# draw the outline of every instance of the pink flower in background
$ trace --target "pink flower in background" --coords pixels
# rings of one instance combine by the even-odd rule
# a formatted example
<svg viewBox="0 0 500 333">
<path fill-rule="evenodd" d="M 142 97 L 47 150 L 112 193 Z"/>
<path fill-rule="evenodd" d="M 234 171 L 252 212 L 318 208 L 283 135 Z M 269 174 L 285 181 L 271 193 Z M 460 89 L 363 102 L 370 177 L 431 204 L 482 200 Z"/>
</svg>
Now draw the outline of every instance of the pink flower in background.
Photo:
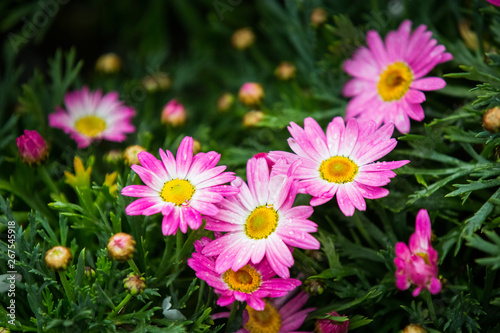
<svg viewBox="0 0 500 333">
<path fill-rule="evenodd" d="M 193 138 L 185 137 L 182 141 L 177 152 L 177 158 L 169 151 L 159 150 L 161 160 L 156 159 L 152 154 L 144 151 L 138 154 L 138 158 L 142 166 L 138 165 L 130 166 L 139 176 L 146 185 L 131 185 L 122 189 L 121 194 L 140 198 L 127 206 L 125 211 L 129 215 L 152 215 L 160 212 L 163 214 L 162 231 L 164 235 L 171 235 L 176 233 L 178 228 L 185 234 L 188 226 L 192 229 L 198 229 L 202 223 L 201 214 L 208 216 L 216 215 L 220 210 L 214 204 L 223 200 L 224 196 L 229 196 L 238 193 L 238 188 L 228 185 L 221 185 L 236 179 L 233 172 L 223 172 L 227 167 L 216 165 L 221 155 L 215 152 L 199 153 L 193 157 Z"/>
<path fill-rule="evenodd" d="M 431 225 L 429 216 L 427 210 L 421 209 L 418 214 L 416 220 L 415 233 L 410 236 L 409 247 L 404 243 L 400 242 L 396 244 L 395 252 L 397 257 L 394 260 L 396 268 L 396 286 L 401 290 L 407 290 L 412 284 L 417 287 L 412 294 L 414 297 L 418 296 L 422 289 L 427 289 L 433 294 L 439 293 L 441 289 L 441 283 L 437 277 L 438 271 L 438 255 L 431 245 Z"/>
<path fill-rule="evenodd" d="M 248 186 L 239 177 L 231 183 L 240 189 L 240 193 L 233 197 L 227 198 L 219 204 L 219 213 L 212 218 L 207 218 L 206 229 L 221 232 L 228 233 L 208 244 L 201 253 L 208 256 L 218 256 L 216 260 L 216 272 L 222 273 L 230 269 L 237 271 L 250 262 L 258 265 L 265 256 L 276 274 L 284 278 L 289 278 L 289 268 L 295 263 L 289 246 L 297 247 L 305 249 L 319 249 L 320 243 L 309 233 L 317 231 L 317 225 L 308 219 L 313 212 L 313 208 L 309 206 L 302 206 L 292 207 L 297 193 L 297 186 L 294 180 L 283 175 L 269 176 L 268 166 L 264 158 L 251 158 L 247 164 L 247 172 Z"/>
<path fill-rule="evenodd" d="M 79 148 L 84 148 L 90 145 L 94 141 L 103 139 L 110 141 L 121 142 L 126 139 L 126 134 L 134 132 L 135 128 L 131 123 L 131 118 L 135 115 L 135 111 L 118 100 L 118 92 L 112 92 L 108 93 L 103 96 L 101 91 L 90 92 L 86 86 L 81 89 L 82 90 L 70 92 L 65 95 L 64 100 L 67 111 L 57 106 L 55 112 L 49 115 L 49 126 L 61 129 L 77 142 Z"/>
<path fill-rule="evenodd" d="M 388 162 L 375 162 L 393 150 L 397 143 L 395 139 L 391 138 L 393 131 L 393 124 L 387 124 L 377 129 L 375 122 L 360 123 L 354 118 L 350 119 L 345 126 L 342 117 L 336 117 L 329 123 L 326 134 L 312 117 L 304 119 L 304 129 L 292 122 L 288 128 L 292 136 L 287 141 L 295 154 L 279 151 L 270 151 L 269 156 L 272 160 L 285 159 L 292 165 L 278 163 L 273 166 L 273 173 L 286 174 L 299 180 L 300 190 L 313 196 L 310 203 L 313 206 L 324 204 L 336 195 L 340 210 L 347 216 L 353 216 L 355 209 L 366 211 L 365 199 L 376 199 L 389 195 L 389 190 L 380 187 L 388 184 L 391 178 L 396 175 L 392 170 L 407 164 L 408 160 Z"/>
<path fill-rule="evenodd" d="M 316 320 L 315 327 L 315 333 L 347 333 L 349 329 L 349 318 L 345 321 L 335 321 L 331 319 L 327 318 L 325 319 L 320 319 Z M 335 311 L 327 313 L 332 316 L 339 317 L 341 316 Z"/>
<path fill-rule="evenodd" d="M 264 310 L 266 304 L 261 298 L 268 297 L 278 297 L 283 296 L 296 287 L 301 285 L 300 280 L 292 279 L 273 278 L 276 274 L 269 265 L 265 258 L 259 264 L 250 264 L 243 266 L 240 270 L 236 271 L 230 269 L 221 274 L 215 271 L 215 257 L 208 257 L 201 254 L 204 247 L 212 240 L 206 237 L 193 243 L 196 251 L 188 261 L 188 265 L 196 272 L 196 276 L 205 281 L 214 288 L 216 293 L 220 294 L 217 304 L 221 306 L 226 306 L 231 304 L 236 300 L 242 302 L 246 301 L 249 306 L 255 310 L 260 311 Z"/>
<path fill-rule="evenodd" d="M 421 103 L 425 101 L 425 94 L 421 91 L 429 91 L 443 88 L 446 84 L 443 79 L 436 77 L 425 77 L 436 65 L 452 59 L 452 55 L 445 52 L 445 47 L 437 44 L 436 40 L 431 39 L 432 32 L 428 31 L 425 25 L 421 25 L 411 34 L 412 21 L 406 20 L 400 26 L 398 30 L 389 32 L 384 42 L 376 31 L 368 31 L 367 40 L 368 47 L 362 47 L 356 51 L 352 59 L 347 60 L 343 67 L 346 72 L 355 77 L 346 83 L 343 90 L 344 95 L 348 97 L 355 97 L 347 104 L 346 119 L 357 116 L 361 121 L 373 120 L 379 125 L 383 123 L 394 123 L 397 129 L 402 133 L 408 133 L 410 129 L 410 118 L 420 121 L 424 118 L 424 113 Z"/>
<path fill-rule="evenodd" d="M 22 161 L 30 165 L 37 163 L 43 162 L 46 158 L 48 154 L 48 149 L 46 143 L 39 133 L 35 130 L 24 130 L 24 135 L 19 136 L 16 140 L 16 144 L 19 150 L 19 155 Z"/>
<path fill-rule="evenodd" d="M 496 6 L 500 6 L 500 0 L 487 0 L 488 2 Z"/>
<path fill-rule="evenodd" d="M 183 125 L 186 121 L 187 115 L 183 105 L 179 103 L 176 99 L 172 99 L 172 100 L 168 102 L 163 110 L 161 117 L 161 122 L 167 124 L 171 124 L 169 125 L 176 126 Z"/>
<path fill-rule="evenodd" d="M 252 82 L 249 82 L 249 83 L 242 84 L 244 85 L 240 88 L 239 94 L 239 98 L 242 103 L 246 105 L 254 105 L 259 104 L 264 97 L 264 92 L 263 88 L 260 84 Z"/>
</svg>

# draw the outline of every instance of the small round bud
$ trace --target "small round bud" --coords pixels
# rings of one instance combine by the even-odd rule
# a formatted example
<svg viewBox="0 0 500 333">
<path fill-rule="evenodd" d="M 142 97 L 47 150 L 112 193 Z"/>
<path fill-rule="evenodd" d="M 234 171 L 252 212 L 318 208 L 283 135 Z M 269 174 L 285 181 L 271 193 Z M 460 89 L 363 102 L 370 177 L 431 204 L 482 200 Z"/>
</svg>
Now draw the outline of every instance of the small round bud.
<svg viewBox="0 0 500 333">
<path fill-rule="evenodd" d="M 132 258 L 135 250 L 135 241 L 131 235 L 121 232 L 114 235 L 109 239 L 107 247 L 109 257 L 114 260 L 120 261 L 124 261 L 128 260 Z"/>
<path fill-rule="evenodd" d="M 403 329 L 402 333 L 425 333 L 428 331 L 421 326 L 416 324 L 415 324 L 410 324 Z"/>
<path fill-rule="evenodd" d="M 145 278 L 140 276 L 140 275 L 134 273 L 130 273 L 123 281 L 124 285 L 124 287 L 127 291 L 129 293 L 134 296 L 135 295 L 140 294 L 144 291 L 145 287 L 146 289 Z"/>
<path fill-rule="evenodd" d="M 120 58 L 117 54 L 113 53 L 102 54 L 97 60 L 96 63 L 96 70 L 103 73 L 110 74 L 118 72 L 121 68 L 122 63 Z"/>
<path fill-rule="evenodd" d="M 327 12 L 322 8 L 314 8 L 311 14 L 311 24 L 315 27 L 317 27 L 323 24 L 327 21 Z"/>
<path fill-rule="evenodd" d="M 228 93 L 224 93 L 218 100 L 217 107 L 219 112 L 225 112 L 229 110 L 233 104 L 235 99 L 233 94 Z"/>
<path fill-rule="evenodd" d="M 139 164 L 139 161 L 137 156 L 140 152 L 145 151 L 146 151 L 146 149 L 138 145 L 133 145 L 126 148 L 123 153 L 123 157 L 125 164 L 129 165 L 129 166 L 133 164 Z"/>
<path fill-rule="evenodd" d="M 330 319 L 317 319 L 315 325 L 315 333 L 344 333 L 348 332 L 349 328 L 349 320 L 343 321 L 344 322 L 339 321 L 335 321 Z M 328 313 L 328 314 L 332 316 L 340 316 L 337 312 L 333 311 L 334 312 Z"/>
<path fill-rule="evenodd" d="M 37 164 L 44 162 L 48 154 L 48 149 L 46 143 L 39 133 L 35 130 L 24 130 L 24 135 L 19 136 L 16 140 L 16 143 L 19 150 L 19 155 L 22 161 L 28 165 Z"/>
<path fill-rule="evenodd" d="M 194 139 L 193 140 L 193 154 L 195 155 L 201 151 L 201 144 L 198 140 Z"/>
<path fill-rule="evenodd" d="M 155 92 L 159 90 L 163 91 L 167 90 L 171 87 L 172 83 L 172 80 L 168 74 L 163 72 L 158 72 L 151 75 L 146 76 L 144 77 L 142 82 L 145 89 L 149 92 Z"/>
<path fill-rule="evenodd" d="M 253 110 L 246 113 L 243 118 L 243 126 L 246 127 L 253 127 L 257 125 L 263 118 L 264 115 L 262 111 L 254 110 Z"/>
<path fill-rule="evenodd" d="M 261 85 L 257 83 L 249 82 L 250 83 L 245 83 L 240 89 L 239 94 L 239 98 L 242 103 L 249 106 L 256 105 L 260 103 L 264 96 L 264 91 Z"/>
<path fill-rule="evenodd" d="M 242 28 L 233 33 L 231 40 L 233 47 L 239 50 L 243 50 L 248 48 L 249 47 L 253 44 L 255 40 L 255 36 L 253 32 L 250 28 Z"/>
<path fill-rule="evenodd" d="M 45 261 L 46 265 L 50 270 L 57 271 L 61 271 L 66 270 L 72 259 L 72 255 L 70 249 L 62 246 L 56 246 L 46 252 L 45 257 Z"/>
<path fill-rule="evenodd" d="M 84 273 L 87 278 L 91 279 L 95 278 L 96 274 L 96 270 L 89 266 L 85 266 L 85 270 Z"/>
<path fill-rule="evenodd" d="M 161 117 L 161 121 L 162 123 L 171 125 L 175 127 L 182 125 L 186 122 L 187 114 L 183 105 L 179 103 L 176 99 L 173 99 L 167 103 L 163 110 Z"/>
<path fill-rule="evenodd" d="M 325 288 L 325 286 L 322 279 L 318 279 L 316 280 L 307 280 L 304 282 L 305 290 L 308 293 L 312 295 L 320 295 L 324 292 Z"/>
<path fill-rule="evenodd" d="M 111 150 L 104 155 L 104 161 L 109 164 L 116 164 L 121 161 L 123 157 L 123 153 L 120 150 L 114 149 L 112 150 Z"/>
<path fill-rule="evenodd" d="M 494 107 L 492 108 L 487 110 L 484 114 L 482 119 L 483 123 L 483 127 L 488 131 L 492 133 L 497 133 L 500 129 L 500 107 Z"/>
<path fill-rule="evenodd" d="M 296 72 L 296 68 L 292 63 L 288 62 L 283 62 L 276 68 L 275 73 L 276 77 L 280 80 L 286 81 L 289 80 L 294 77 Z"/>
</svg>

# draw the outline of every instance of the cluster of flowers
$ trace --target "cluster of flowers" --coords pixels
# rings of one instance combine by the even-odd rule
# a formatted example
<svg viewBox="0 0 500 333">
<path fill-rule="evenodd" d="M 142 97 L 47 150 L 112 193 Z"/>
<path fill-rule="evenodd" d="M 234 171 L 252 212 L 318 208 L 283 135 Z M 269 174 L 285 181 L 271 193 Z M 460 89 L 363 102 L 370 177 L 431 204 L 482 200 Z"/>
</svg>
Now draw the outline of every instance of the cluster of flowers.
<svg viewBox="0 0 500 333">
<path fill-rule="evenodd" d="M 411 21 L 405 21 L 383 41 L 377 32 L 370 31 L 367 36 L 368 47 L 362 47 L 344 65 L 345 71 L 355 77 L 344 86 L 344 95 L 354 97 L 347 106 L 346 121 L 338 116 L 329 123 L 325 132 L 313 118 L 305 118 L 303 128 L 292 121 L 288 129 L 292 137 L 287 140 L 292 152 L 274 151 L 258 154 L 247 162 L 247 184 L 224 166 L 216 166 L 221 156 L 215 151 L 193 154 L 193 138 L 183 138 L 175 157 L 170 151 L 159 150 L 160 159 L 145 151 L 138 153 L 139 164 L 132 167 L 146 185 L 130 185 L 121 190 L 122 195 L 140 197 L 125 208 L 128 215 L 150 215 L 161 213 L 163 217 L 161 229 L 164 235 L 174 235 L 179 230 L 185 234 L 189 228 L 198 230 L 206 219 L 205 228 L 214 232 L 214 239 L 204 238 L 195 242 L 195 252 L 188 261 L 198 277 L 213 287 L 219 296 L 217 303 L 225 307 L 236 300 L 248 303 L 245 315 L 247 328 L 260 323 L 254 311 L 263 311 L 272 317 L 276 314 L 280 318 L 277 325 L 283 325 L 287 321 L 279 316 L 280 312 L 295 313 L 296 317 L 290 325 L 299 327 L 310 309 L 304 310 L 297 315 L 297 310 L 279 310 L 264 298 L 284 296 L 302 283 L 291 277 L 289 269 L 294 265 L 293 248 L 319 249 L 320 243 L 310 234 L 317 230 L 317 225 L 309 219 L 315 206 L 324 204 L 336 197 L 339 208 L 347 216 L 352 216 L 355 210 L 366 211 L 366 199 L 377 199 L 388 195 L 389 191 L 383 187 L 396 175 L 393 171 L 410 161 L 377 162 L 394 149 L 397 143 L 392 136 L 395 126 L 402 134 L 410 130 L 409 118 L 420 121 L 425 117 L 421 104 L 426 98 L 421 90 L 435 90 L 446 86 L 442 79 L 434 77 L 423 78 L 434 66 L 452 58 L 432 37 L 423 25 L 411 34 Z M 65 95 L 67 112 L 59 108 L 49 116 L 49 125 L 66 131 L 82 149 L 95 140 L 123 141 L 126 134 L 134 131 L 131 121 L 135 111 L 118 100 L 118 94 L 114 92 L 104 95 L 84 89 Z M 442 287 L 437 279 L 437 252 L 430 246 L 430 222 L 426 211 L 421 211 L 417 219 L 417 229 L 410 241 L 410 250 L 403 242 L 396 245 L 397 287 L 403 289 L 416 284 L 415 296 L 425 287 L 435 294 Z M 173 100 L 165 110 L 164 120 L 173 114 L 178 121 L 184 121 L 182 106 Z M 312 196 L 309 206 L 293 206 L 297 193 L 306 193 Z M 18 139 L 18 146 L 26 150 L 27 139 Z M 297 304 L 304 305 L 304 294 L 299 294 Z M 40 154 L 47 155 L 46 150 L 40 149 Z M 35 137 L 32 141 L 40 142 L 41 138 Z"/>
</svg>

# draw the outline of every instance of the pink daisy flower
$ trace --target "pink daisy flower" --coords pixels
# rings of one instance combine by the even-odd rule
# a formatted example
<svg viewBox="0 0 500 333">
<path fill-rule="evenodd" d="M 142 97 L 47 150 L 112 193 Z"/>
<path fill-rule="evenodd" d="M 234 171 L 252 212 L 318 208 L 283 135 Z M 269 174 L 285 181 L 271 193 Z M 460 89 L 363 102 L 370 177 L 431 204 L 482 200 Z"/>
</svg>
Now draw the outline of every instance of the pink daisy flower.
<svg viewBox="0 0 500 333">
<path fill-rule="evenodd" d="M 196 253 L 188 260 L 188 264 L 192 269 L 196 271 L 196 276 L 201 279 L 206 281 L 208 285 L 214 287 L 216 293 L 220 294 L 217 304 L 221 306 L 226 306 L 231 304 L 236 300 L 243 302 L 246 301 L 249 306 L 255 310 L 262 311 L 265 307 L 265 302 L 261 299 L 264 297 L 278 297 L 286 295 L 289 291 L 301 285 L 300 280 L 292 279 L 273 278 L 276 274 L 264 258 L 259 264 L 247 264 L 237 271 L 230 269 L 221 274 L 215 271 L 215 258 L 205 256 L 201 254 L 204 247 L 212 240 L 206 237 L 194 243 Z"/>
<path fill-rule="evenodd" d="M 209 256 L 217 256 L 215 269 L 217 273 L 222 273 L 230 269 L 238 271 L 249 262 L 256 264 L 266 257 L 271 267 L 280 277 L 289 278 L 290 274 L 288 268 L 293 265 L 294 261 L 290 248 L 286 245 L 307 249 L 319 249 L 321 243 L 308 233 L 317 231 L 317 225 L 308 219 L 313 212 L 313 208 L 309 206 L 302 206 L 292 207 L 297 191 L 297 186 L 295 181 L 283 175 L 269 176 L 268 166 L 264 158 L 251 158 L 247 164 L 248 187 L 239 177 L 231 183 L 240 189 L 239 194 L 224 200 L 219 204 L 220 210 L 218 214 L 207 220 L 206 229 L 215 231 L 228 233 L 210 243 L 203 249 L 202 254 Z"/>
<path fill-rule="evenodd" d="M 90 145 L 92 141 L 104 139 L 109 141 L 122 142 L 127 138 L 125 134 L 134 132 L 135 128 L 131 123 L 131 118 L 135 115 L 135 111 L 118 100 L 118 92 L 112 92 L 108 93 L 103 96 L 101 91 L 90 92 L 86 86 L 81 89 L 82 90 L 70 92 L 65 95 L 64 100 L 67 111 L 57 106 L 55 112 L 49 115 L 49 126 L 61 129 L 77 142 L 78 148 L 84 148 Z"/>
<path fill-rule="evenodd" d="M 424 77 L 438 64 L 453 59 L 452 55 L 445 52 L 445 46 L 437 44 L 436 40 L 431 39 L 432 32 L 428 31 L 425 25 L 421 25 L 411 34 L 412 21 L 407 20 L 402 23 L 397 31 L 391 31 L 387 36 L 384 42 L 376 31 L 368 31 L 367 40 L 368 47 L 362 47 L 356 51 L 352 59 L 347 60 L 343 67 L 346 72 L 355 77 L 346 83 L 343 90 L 344 95 L 348 97 L 355 97 L 347 104 L 346 118 L 357 117 L 362 120 L 373 120 L 379 125 L 383 123 L 394 123 L 397 129 L 402 133 L 408 133 L 410 129 L 410 118 L 420 121 L 425 117 L 421 103 L 425 101 L 425 94 L 421 91 L 429 91 L 443 88 L 446 84 L 443 79 L 436 77 Z"/>
<path fill-rule="evenodd" d="M 295 154 L 278 151 L 271 151 L 268 156 L 274 160 L 282 158 L 293 164 L 289 165 L 278 163 L 273 166 L 273 173 L 286 174 L 300 180 L 301 190 L 313 196 L 310 203 L 313 206 L 324 204 L 336 195 L 340 210 L 347 216 L 352 216 L 355 210 L 366 210 L 365 198 L 372 199 L 380 198 L 388 195 L 389 191 L 380 187 L 389 183 L 391 178 L 396 175 L 392 170 L 407 164 L 408 160 L 388 162 L 375 162 L 393 150 L 397 143 L 395 139 L 391 138 L 393 131 L 393 124 L 386 124 L 377 130 L 375 122 L 360 123 L 352 117 L 345 126 L 342 117 L 336 117 L 330 123 L 325 134 L 314 118 L 305 118 L 304 123 L 304 129 L 292 122 L 288 128 L 292 136 L 287 141 Z"/>
<path fill-rule="evenodd" d="M 418 286 L 412 293 L 414 297 L 418 296 L 422 289 L 427 289 L 433 294 L 439 293 L 441 289 L 441 283 L 437 277 L 438 271 L 438 264 L 437 266 L 438 256 L 437 251 L 432 248 L 431 243 L 431 225 L 429 216 L 427 210 L 421 209 L 418 214 L 416 220 L 415 233 L 410 236 L 409 247 L 403 242 L 397 242 L 395 249 L 396 257 L 394 262 L 397 269 L 395 274 L 396 278 L 396 286 L 401 290 L 405 290 L 409 288 L 411 284 Z"/>
<path fill-rule="evenodd" d="M 264 310 L 260 311 L 255 310 L 247 306 L 243 313 L 243 327 L 235 333 L 256 333 L 265 332 L 288 333 L 307 333 L 302 331 L 297 331 L 303 323 L 308 314 L 316 309 L 312 308 L 301 309 L 306 303 L 308 299 L 308 294 L 302 291 L 289 301 L 283 304 L 287 296 L 277 299 L 273 301 L 265 300 L 265 306 Z M 212 315 L 212 319 L 225 318 L 229 317 L 229 311 Z"/>
<path fill-rule="evenodd" d="M 156 159 L 152 154 L 144 151 L 138 154 L 138 158 L 142 166 L 138 165 L 130 166 L 139 176 L 146 185 L 130 185 L 122 189 L 121 194 L 134 197 L 142 197 L 127 206 L 125 211 L 129 215 L 152 215 L 160 212 L 163 214 L 162 231 L 164 235 L 171 235 L 176 233 L 178 227 L 185 234 L 188 226 L 192 229 L 198 229 L 202 223 L 201 214 L 208 216 L 216 215 L 220 210 L 214 204 L 223 200 L 224 196 L 234 195 L 239 192 L 237 188 L 229 185 L 221 185 L 235 179 L 234 172 L 223 172 L 227 167 L 216 165 L 221 155 L 215 152 L 199 153 L 193 157 L 193 138 L 185 137 L 180 144 L 176 159 L 170 151 L 159 150 L 161 160 Z"/>
<path fill-rule="evenodd" d="M 488 2 L 496 6 L 500 6 L 500 0 L 487 0 Z"/>
</svg>

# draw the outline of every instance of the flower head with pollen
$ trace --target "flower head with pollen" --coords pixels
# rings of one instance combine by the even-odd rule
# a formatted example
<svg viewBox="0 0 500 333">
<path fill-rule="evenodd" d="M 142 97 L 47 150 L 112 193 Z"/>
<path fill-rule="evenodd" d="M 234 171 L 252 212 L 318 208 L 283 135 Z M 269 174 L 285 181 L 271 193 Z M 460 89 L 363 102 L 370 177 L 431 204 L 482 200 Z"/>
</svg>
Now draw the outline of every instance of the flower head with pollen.
<svg viewBox="0 0 500 333">
<path fill-rule="evenodd" d="M 214 270 L 216 257 L 202 255 L 202 251 L 205 246 L 211 242 L 211 239 L 205 237 L 199 240 L 194 243 L 196 251 L 188 261 L 188 265 L 196 271 L 196 276 L 205 281 L 214 288 L 219 297 L 217 304 L 221 306 L 225 306 L 230 304 L 237 300 L 242 302 L 246 301 L 249 307 L 258 311 L 264 310 L 265 304 L 262 297 L 278 297 L 283 296 L 289 291 L 295 288 L 301 284 L 299 280 L 288 278 L 286 279 L 274 277 L 275 273 L 265 259 L 257 264 L 248 264 L 236 271 L 229 269 L 222 273 L 218 273 Z"/>
<path fill-rule="evenodd" d="M 368 31 L 367 40 L 368 47 L 362 47 L 356 51 L 353 57 L 344 63 L 344 70 L 355 78 L 347 82 L 343 90 L 344 95 L 353 98 L 348 104 L 345 118 L 357 117 L 362 120 L 373 120 L 379 125 L 383 123 L 393 123 L 402 134 L 410 131 L 410 122 L 409 118 L 420 121 L 425 117 L 421 103 L 425 101 L 425 94 L 421 91 L 429 91 L 443 88 L 446 84 L 443 79 L 436 77 L 424 77 L 437 65 L 452 59 L 452 55 L 445 52 L 445 47 L 437 44 L 436 40 L 431 39 L 432 33 L 428 31 L 425 25 L 421 25 L 412 34 L 411 29 L 412 22 L 407 20 L 402 23 L 397 31 L 391 31 L 387 36 L 384 42 L 376 31 Z"/>
<path fill-rule="evenodd" d="M 438 271 L 438 255 L 436 250 L 432 248 L 431 241 L 431 225 L 429 216 L 427 210 L 421 209 L 418 214 L 416 220 L 415 233 L 410 236 L 409 246 L 402 242 L 397 243 L 395 249 L 396 257 L 394 261 L 396 268 L 396 286 L 401 290 L 407 290 L 412 284 L 417 287 L 412 294 L 414 297 L 418 296 L 422 289 L 427 289 L 433 294 L 439 293 L 441 289 L 441 283 L 437 277 Z"/>
<path fill-rule="evenodd" d="M 285 159 L 287 163 L 274 164 L 272 173 L 292 176 L 299 180 L 300 191 L 305 192 L 313 196 L 310 205 L 315 206 L 323 204 L 330 200 L 336 195 L 340 210 L 347 216 L 353 215 L 355 209 L 362 210 L 366 209 L 365 199 L 377 199 L 388 195 L 389 191 L 380 187 L 388 184 L 395 174 L 392 170 L 402 166 L 410 161 L 376 162 L 381 158 L 393 150 L 397 143 L 391 136 L 393 132 L 393 124 L 387 124 L 378 129 L 374 122 L 362 123 L 353 118 L 345 124 L 341 117 L 335 117 L 328 126 L 326 134 L 314 119 L 310 118 L 304 119 L 304 129 L 292 122 L 288 128 L 292 136 L 288 141 L 291 148 L 296 154 L 279 151 L 273 151 L 268 154 L 272 160 Z"/>
<path fill-rule="evenodd" d="M 146 185 L 130 185 L 122 189 L 121 194 L 140 198 L 127 206 L 126 211 L 127 215 L 151 215 L 159 213 L 163 213 L 162 231 L 164 235 L 171 235 L 176 233 L 178 228 L 185 234 L 188 226 L 192 229 L 198 229 L 202 223 L 201 216 L 215 216 L 220 210 L 214 205 L 223 200 L 225 196 L 235 195 L 239 191 L 236 187 L 222 184 L 235 180 L 233 172 L 224 172 L 226 166 L 215 166 L 221 157 L 217 152 L 199 153 L 193 156 L 193 138 L 185 137 L 180 144 L 176 159 L 170 151 L 159 150 L 161 161 L 149 153 L 144 151 L 137 155 L 141 165 L 132 165 L 131 168 L 136 172 Z"/>
<path fill-rule="evenodd" d="M 295 180 L 282 175 L 278 175 L 270 177 L 268 165 L 264 158 L 251 158 L 247 164 L 247 172 L 248 186 L 239 177 L 231 183 L 240 189 L 239 195 L 223 200 L 219 205 L 219 213 L 212 218 L 207 218 L 206 229 L 228 233 L 208 244 L 203 250 L 203 254 L 209 256 L 217 256 L 215 268 L 216 272 L 221 274 L 231 269 L 235 272 L 241 269 L 250 262 L 254 264 L 260 263 L 262 259 L 266 258 L 272 268 L 280 277 L 289 278 L 289 269 L 294 263 L 290 247 L 297 247 L 305 249 L 319 249 L 320 243 L 309 233 L 317 231 L 317 225 L 308 219 L 314 210 L 309 206 L 302 206 L 292 207 L 297 193 L 297 184 Z"/>
<path fill-rule="evenodd" d="M 86 86 L 80 90 L 67 93 L 64 98 L 67 112 L 58 106 L 55 112 L 49 115 L 49 126 L 61 129 L 77 142 L 79 148 L 84 148 L 90 145 L 92 141 L 103 140 L 121 142 L 126 139 L 126 134 L 134 132 L 135 128 L 131 123 L 131 118 L 135 115 L 135 111 L 118 100 L 118 92 L 112 92 L 108 93 L 103 96 L 101 91 L 90 92 Z"/>
</svg>

